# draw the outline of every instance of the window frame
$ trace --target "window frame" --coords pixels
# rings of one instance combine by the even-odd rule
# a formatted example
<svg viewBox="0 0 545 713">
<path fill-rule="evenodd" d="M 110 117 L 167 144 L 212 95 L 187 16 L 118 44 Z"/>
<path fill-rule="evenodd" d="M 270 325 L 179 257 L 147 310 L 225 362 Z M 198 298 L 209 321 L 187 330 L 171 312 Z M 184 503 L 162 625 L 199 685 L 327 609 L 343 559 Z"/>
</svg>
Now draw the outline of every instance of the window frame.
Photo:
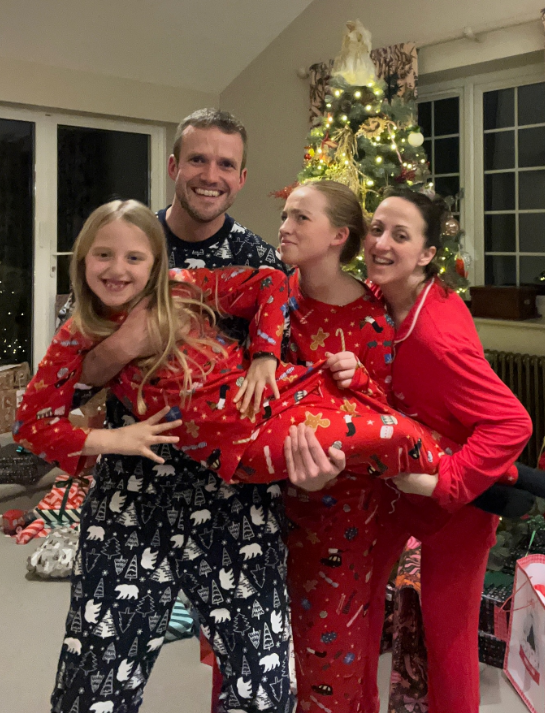
<svg viewBox="0 0 545 713">
<path fill-rule="evenodd" d="M 545 82 L 544 61 L 522 67 L 512 68 L 426 84 L 419 87 L 417 102 L 431 101 L 454 96 L 460 96 L 460 187 L 464 189 L 464 198 L 461 203 L 460 221 L 465 233 L 463 244 L 464 248 L 472 257 L 468 278 L 472 286 L 485 285 L 484 187 L 484 147 L 483 96 L 485 92 Z M 519 245 L 517 228 L 517 254 Z"/>
<path fill-rule="evenodd" d="M 34 250 L 33 283 L 32 346 L 32 369 L 36 369 L 47 349 L 54 333 L 56 316 L 55 307 L 57 284 L 57 258 L 71 253 L 57 252 L 57 129 L 59 125 L 147 134 L 150 138 L 150 164 L 149 168 L 151 209 L 156 211 L 164 207 L 166 195 L 166 131 L 164 127 L 153 124 L 106 117 L 58 112 L 29 108 L 20 108 L 0 103 L 0 117 L 10 120 L 18 120 L 34 123 L 35 129 L 33 198 L 34 202 Z"/>
</svg>

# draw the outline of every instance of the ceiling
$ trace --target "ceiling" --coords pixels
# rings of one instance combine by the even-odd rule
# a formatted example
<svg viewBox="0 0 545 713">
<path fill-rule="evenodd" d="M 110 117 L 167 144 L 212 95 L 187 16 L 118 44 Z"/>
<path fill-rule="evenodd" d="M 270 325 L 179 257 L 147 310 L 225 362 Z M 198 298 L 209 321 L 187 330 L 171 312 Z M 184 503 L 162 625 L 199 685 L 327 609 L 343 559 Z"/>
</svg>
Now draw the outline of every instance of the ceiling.
<svg viewBox="0 0 545 713">
<path fill-rule="evenodd" d="M 219 93 L 292 22 L 313 0 L 0 0 L 0 56 L 60 67 L 172 86 Z"/>
</svg>

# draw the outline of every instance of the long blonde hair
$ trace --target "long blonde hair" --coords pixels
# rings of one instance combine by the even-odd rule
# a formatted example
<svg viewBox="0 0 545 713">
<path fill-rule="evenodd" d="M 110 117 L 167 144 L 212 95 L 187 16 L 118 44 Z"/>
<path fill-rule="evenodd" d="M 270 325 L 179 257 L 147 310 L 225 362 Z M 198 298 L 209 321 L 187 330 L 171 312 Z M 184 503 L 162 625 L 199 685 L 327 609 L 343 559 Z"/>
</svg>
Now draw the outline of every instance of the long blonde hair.
<svg viewBox="0 0 545 713">
<path fill-rule="evenodd" d="M 75 242 L 70 268 L 70 276 L 75 298 L 73 324 L 75 328 L 89 338 L 98 341 L 111 335 L 120 326 L 109 318 L 102 302 L 88 286 L 85 275 L 85 261 L 99 230 L 106 225 L 117 220 L 122 220 L 142 230 L 148 238 L 154 259 L 149 279 L 144 290 L 125 306 L 128 313 L 143 299 L 149 297 L 148 316 L 148 330 L 156 352 L 153 356 L 139 360 L 143 378 L 138 389 L 138 412 L 145 413 L 145 404 L 142 394 L 144 384 L 163 366 L 182 372 L 180 396 L 183 400 L 191 395 L 192 381 L 192 364 L 205 376 L 214 366 L 213 352 L 225 353 L 218 343 L 207 334 L 207 325 L 215 325 L 215 312 L 206 304 L 204 293 L 197 287 L 187 283 L 183 285 L 183 294 L 172 295 L 169 278 L 165 236 L 161 224 L 149 208 L 135 200 L 120 201 L 116 200 L 99 207 L 89 216 Z M 177 343 L 181 343 L 208 357 L 209 367 L 206 369 L 190 356 L 185 349 L 180 349 Z"/>
</svg>

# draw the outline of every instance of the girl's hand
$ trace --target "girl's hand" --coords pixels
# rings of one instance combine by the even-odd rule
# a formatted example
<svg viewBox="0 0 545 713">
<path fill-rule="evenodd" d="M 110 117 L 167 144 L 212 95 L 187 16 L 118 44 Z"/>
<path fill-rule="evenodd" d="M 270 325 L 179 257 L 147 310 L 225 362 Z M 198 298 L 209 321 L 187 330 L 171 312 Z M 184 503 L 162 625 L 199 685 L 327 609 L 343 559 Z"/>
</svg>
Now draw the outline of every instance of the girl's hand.
<svg viewBox="0 0 545 713">
<path fill-rule="evenodd" d="M 326 353 L 327 359 L 325 366 L 330 369 L 331 373 L 339 388 L 348 388 L 353 380 L 359 362 L 354 353 L 347 351 L 334 354 Z"/>
<path fill-rule="evenodd" d="M 254 413 L 258 413 L 261 403 L 262 396 L 267 383 L 271 387 L 274 397 L 279 399 L 280 395 L 275 377 L 277 366 L 277 360 L 273 357 L 264 356 L 255 358 L 251 364 L 243 383 L 239 389 L 234 399 L 235 405 L 242 399 L 239 409 L 242 414 L 246 412 L 253 398 L 253 409 Z"/>
<path fill-rule="evenodd" d="M 312 430 L 303 424 L 292 426 L 284 444 L 284 451 L 289 480 L 296 486 L 311 492 L 323 489 L 327 484 L 333 480 L 345 469 L 346 463 L 345 453 L 337 449 L 329 448 L 329 458 Z"/>
<path fill-rule="evenodd" d="M 165 460 L 151 450 L 151 446 L 160 444 L 177 443 L 180 439 L 176 436 L 163 436 L 164 432 L 178 427 L 182 424 L 181 420 L 163 423 L 159 423 L 171 409 L 167 405 L 161 411 L 144 421 L 117 429 L 100 429 L 92 430 L 88 436 L 82 451 L 82 455 L 95 455 L 102 454 L 139 455 L 144 456 L 160 464 L 164 464 Z"/>
<path fill-rule="evenodd" d="M 391 480 L 401 492 L 413 494 L 429 497 L 431 497 L 438 482 L 438 474 L 433 475 L 418 473 L 410 473 L 397 476 L 391 479 Z"/>
</svg>

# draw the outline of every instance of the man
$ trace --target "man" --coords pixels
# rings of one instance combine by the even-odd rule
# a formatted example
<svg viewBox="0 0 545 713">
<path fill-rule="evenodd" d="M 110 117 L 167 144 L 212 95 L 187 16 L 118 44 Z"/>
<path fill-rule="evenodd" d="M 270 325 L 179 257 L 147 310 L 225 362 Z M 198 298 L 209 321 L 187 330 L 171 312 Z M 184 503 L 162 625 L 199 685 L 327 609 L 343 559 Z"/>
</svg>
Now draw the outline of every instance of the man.
<svg viewBox="0 0 545 713">
<path fill-rule="evenodd" d="M 223 676 L 221 703 L 225 710 L 290 712 L 294 705 L 288 665 L 289 624 L 284 615 L 287 609 L 285 548 L 281 538 L 282 509 L 279 486 L 253 485 L 226 486 L 213 471 L 205 469 L 176 450 L 162 446 L 160 453 L 166 464 L 158 468 L 146 458 L 135 458 L 132 473 L 119 472 L 115 456 L 102 458 L 97 468 L 97 482 L 86 505 L 95 513 L 104 511 L 104 523 L 97 534 L 101 539 L 90 558 L 83 553 L 82 566 L 74 572 L 72 607 L 83 606 L 86 615 L 69 618 L 65 641 L 92 642 L 92 655 L 83 651 L 75 662 L 72 645 L 64 647 L 53 697 L 54 711 L 77 712 L 82 713 L 106 697 L 118 712 L 132 713 L 139 708 L 143 689 L 158 654 L 178 588 L 182 588 L 198 612 L 206 635 L 213 647 Z M 187 117 L 179 126 L 167 169 L 176 186 L 172 205 L 158 213 L 166 238 L 171 267 L 218 267 L 235 264 L 284 268 L 273 248 L 226 214 L 246 180 L 246 130 L 233 116 L 223 111 L 201 110 Z M 81 381 L 99 387 L 114 377 L 126 363 L 149 353 L 145 304 L 134 309 L 119 330 L 87 355 Z M 130 422 L 131 414 L 115 399 L 108 400 L 108 425 L 117 426 Z M 119 576 L 112 582 L 106 581 L 95 558 L 114 556 L 119 559 Z M 242 319 L 221 319 L 222 328 L 236 339 L 244 339 L 248 329 Z M 95 613 L 102 597 L 115 600 L 106 623 Z M 114 684 L 103 691 L 112 670 Z M 121 525 L 136 527 L 130 537 Z M 113 642 L 102 637 L 117 634 Z"/>
</svg>

